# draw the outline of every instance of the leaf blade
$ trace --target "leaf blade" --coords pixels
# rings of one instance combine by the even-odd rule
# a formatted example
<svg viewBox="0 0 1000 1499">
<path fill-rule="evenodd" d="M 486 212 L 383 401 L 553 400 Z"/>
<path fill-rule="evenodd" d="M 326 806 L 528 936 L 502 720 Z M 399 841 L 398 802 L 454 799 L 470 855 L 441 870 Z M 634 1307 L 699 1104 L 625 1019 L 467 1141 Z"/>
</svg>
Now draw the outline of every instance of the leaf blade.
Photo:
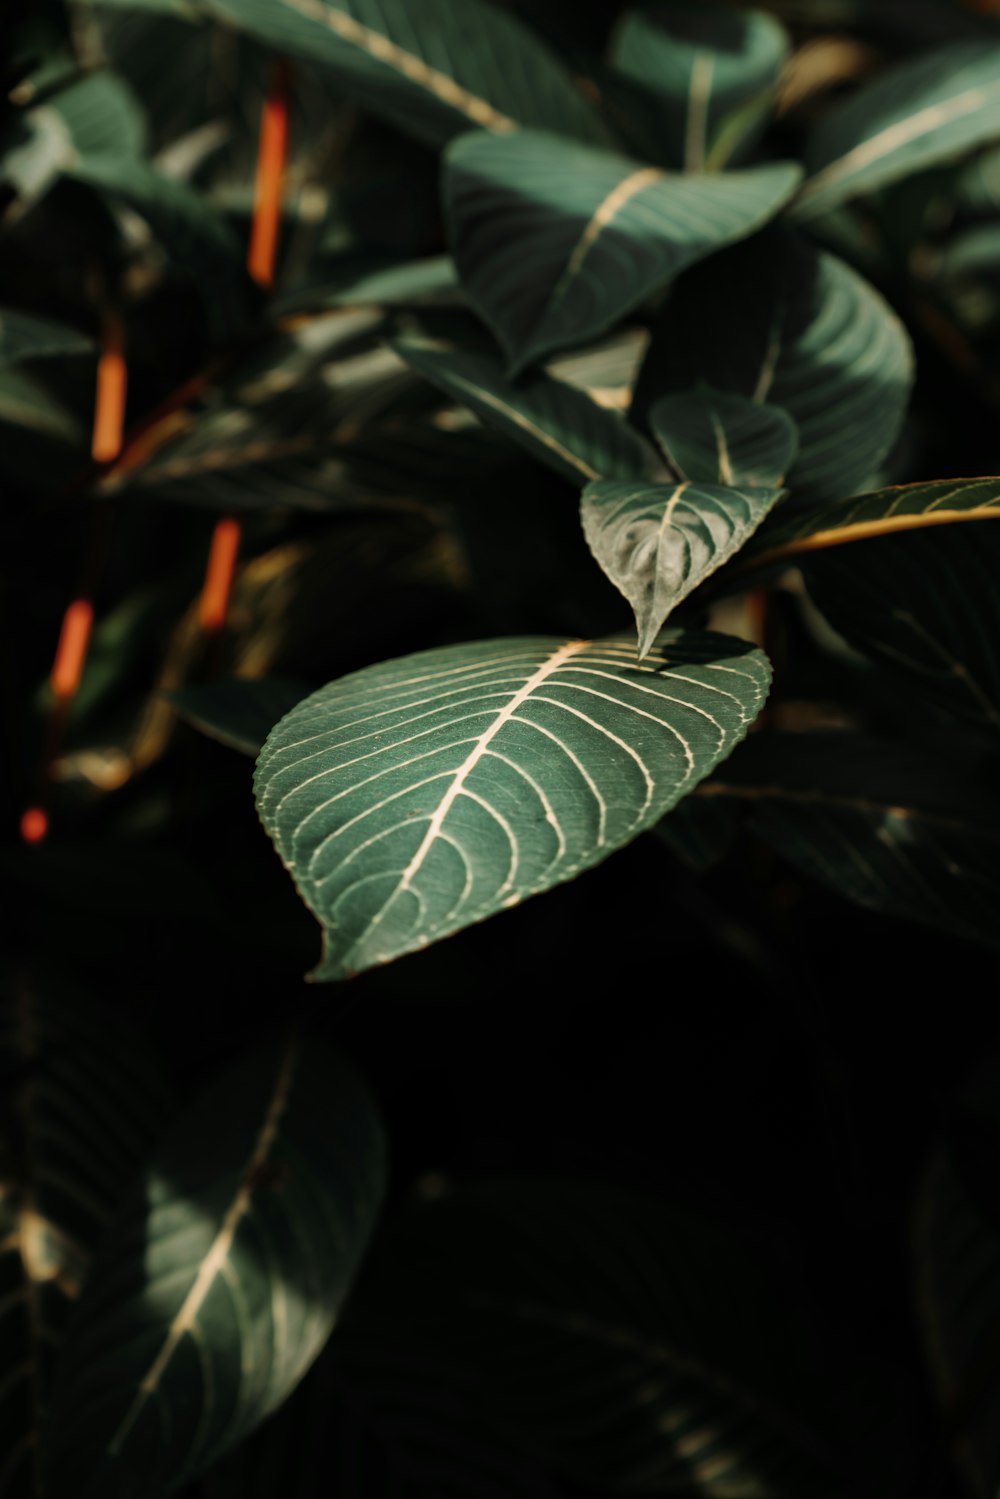
<svg viewBox="0 0 1000 1499">
<path fill-rule="evenodd" d="M 798 434 L 793 420 L 784 410 L 728 393 L 705 388 L 662 397 L 650 410 L 649 421 L 659 444 L 682 477 L 697 483 L 733 486 L 780 487 L 798 452 Z"/>
</svg>

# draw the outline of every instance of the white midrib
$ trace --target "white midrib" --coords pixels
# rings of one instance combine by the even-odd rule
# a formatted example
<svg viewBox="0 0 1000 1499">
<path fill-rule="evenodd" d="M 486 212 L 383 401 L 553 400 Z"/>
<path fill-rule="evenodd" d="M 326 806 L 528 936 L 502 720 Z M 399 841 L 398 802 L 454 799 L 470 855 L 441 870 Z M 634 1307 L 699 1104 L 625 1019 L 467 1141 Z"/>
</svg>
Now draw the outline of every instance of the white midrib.
<svg viewBox="0 0 1000 1499">
<path fill-rule="evenodd" d="M 590 641 L 578 640 L 566 644 L 554 653 L 528 680 L 511 699 L 487 730 L 476 740 L 468 756 L 456 772 L 451 785 L 435 811 L 419 847 L 402 875 L 396 891 L 383 910 L 399 895 L 410 888 L 414 877 L 422 865 L 432 845 L 439 835 L 450 810 L 463 788 L 467 777 L 479 762 L 491 742 L 519 708 L 546 679 L 555 672 L 572 656 L 578 654 L 590 645 Z"/>
<path fill-rule="evenodd" d="M 268 1158 L 287 1104 L 299 1045 L 293 1041 L 287 1046 L 265 1117 L 250 1157 L 241 1175 L 240 1183 L 213 1242 L 181 1307 L 171 1323 L 166 1338 L 145 1376 L 128 1411 L 108 1444 L 108 1454 L 113 1457 L 118 1455 L 149 1398 L 154 1394 L 183 1337 L 193 1326 L 215 1279 L 227 1261 L 240 1222 L 250 1208 L 257 1171 Z"/>
<path fill-rule="evenodd" d="M 637 170 L 623 179 L 609 192 L 593 214 L 576 244 L 559 281 L 553 290 L 546 312 L 549 317 L 574 283 L 589 252 L 601 234 L 612 222 L 628 201 L 666 175 L 661 169 L 646 166 Z"/>
</svg>

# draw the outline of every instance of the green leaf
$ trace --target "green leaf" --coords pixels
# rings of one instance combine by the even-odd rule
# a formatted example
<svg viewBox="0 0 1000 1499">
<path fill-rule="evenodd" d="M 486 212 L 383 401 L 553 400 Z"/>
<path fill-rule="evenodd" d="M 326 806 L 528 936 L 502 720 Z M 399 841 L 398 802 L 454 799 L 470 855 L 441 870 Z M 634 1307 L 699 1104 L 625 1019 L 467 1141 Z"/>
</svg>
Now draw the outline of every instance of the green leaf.
<svg viewBox="0 0 1000 1499">
<path fill-rule="evenodd" d="M 655 436 L 680 477 L 700 484 L 780 488 L 799 448 L 795 424 L 784 410 L 735 395 L 704 388 L 661 398 L 650 410 L 649 421 Z"/>
<path fill-rule="evenodd" d="M 1000 1326 L 1000 1203 L 997 1196 L 997 1170 L 1000 1159 L 1000 1072 L 995 1058 L 979 1066 L 957 1103 L 951 1105 L 947 1133 L 930 1158 L 918 1195 L 913 1230 L 913 1261 L 917 1309 L 930 1373 L 953 1453 L 970 1493 L 981 1499 L 992 1499 L 1000 1479 L 1000 1367 L 997 1360 L 997 1331 Z"/>
<path fill-rule="evenodd" d="M 987 477 L 972 479 L 954 479 L 888 487 L 829 505 L 821 515 L 784 510 L 760 530 L 747 552 L 755 567 L 769 566 L 786 558 L 877 537 L 963 522 L 1000 519 L 1000 478 Z"/>
<path fill-rule="evenodd" d="M 27 111 L 20 126 L 20 141 L 0 156 L 0 175 L 28 202 L 41 197 L 62 173 L 75 168 L 90 157 L 103 157 L 121 166 L 142 156 L 146 135 L 142 113 L 132 93 L 122 81 L 110 73 L 95 73 L 74 83 Z"/>
<path fill-rule="evenodd" d="M 593 339 L 670 282 L 686 267 L 764 225 L 789 198 L 799 179 L 799 167 L 787 162 L 727 174 L 673 175 L 615 154 L 528 130 L 507 137 L 472 132 L 453 143 L 446 152 L 443 187 L 451 246 L 464 290 L 504 347 L 512 376 L 547 354 Z"/>
<path fill-rule="evenodd" d="M 886 671 L 902 673 L 917 694 L 995 737 L 1000 731 L 1000 535 L 993 527 L 951 526 L 939 533 L 918 532 L 868 540 L 849 549 L 819 552 L 804 559 L 803 570 L 810 596 L 833 627 L 855 647 Z"/>
<path fill-rule="evenodd" d="M 503 133 L 524 125 L 557 131 L 597 144 L 609 143 L 605 127 L 562 65 L 533 31 L 511 14 L 482 0 L 351 0 L 197 0 L 205 12 L 229 22 L 281 52 L 327 70 L 345 92 L 370 110 L 431 145 L 439 145 L 474 126 Z"/>
<path fill-rule="evenodd" d="M 731 750 L 759 711 L 769 678 L 766 659 L 751 647 L 718 635 L 665 636 L 649 665 L 638 666 L 629 640 L 617 637 L 599 642 L 530 637 L 483 641 L 419 653 L 353 673 L 310 697 L 272 731 L 259 759 L 255 781 L 260 816 L 305 900 L 324 927 L 324 957 L 313 978 L 339 979 L 427 945 L 569 878 L 595 864 L 657 820 Z"/>
<path fill-rule="evenodd" d="M 312 1038 L 253 1055 L 234 1066 L 178 1119 L 110 1230 L 93 1267 L 64 1348 L 48 1431 L 54 1485 L 84 1498 L 171 1489 L 192 1478 L 248 1433 L 286 1398 L 319 1353 L 334 1323 L 369 1238 L 383 1190 L 384 1150 L 380 1124 L 366 1090 L 340 1060 Z"/>
<path fill-rule="evenodd" d="M 67 1319 L 87 1274 L 91 1256 L 119 1202 L 172 1109 L 172 1101 L 149 1059 L 123 1032 L 122 1016 L 67 988 L 64 981 L 48 976 L 38 982 L 26 977 L 6 988 L 0 1003 L 0 1094 L 4 1101 L 0 1151 L 0 1403 L 0 1493 L 7 1499 L 41 1499 L 44 1489 L 40 1470 L 42 1418 L 50 1393 L 54 1359 L 63 1340 Z"/>
<path fill-rule="evenodd" d="M 851 1474 L 847 1457 L 852 1435 L 840 1424 L 805 1328 L 807 1316 L 787 1269 L 764 1262 L 755 1246 L 651 1198 L 603 1186 L 543 1179 L 469 1186 L 412 1209 L 385 1241 L 339 1336 L 341 1357 L 349 1374 L 373 1351 L 403 1367 L 451 1366 L 494 1418 L 545 1463 L 603 1494 L 673 1493 L 728 1499 L 735 1495 L 808 1496 L 826 1499 L 869 1487 L 859 1471 Z"/>
<path fill-rule="evenodd" d="M 848 732 L 753 735 L 720 776 L 708 783 L 701 794 L 749 804 L 753 830 L 803 872 L 860 905 L 943 929 L 962 937 L 998 945 L 996 911 L 1000 893 L 1000 801 L 974 764 L 944 759 L 897 741 L 883 741 Z"/>
<path fill-rule="evenodd" d="M 740 813 L 720 797 L 692 795 L 686 798 L 653 828 L 653 833 L 672 853 L 692 869 L 702 873 L 716 866 L 729 851 L 740 829 Z"/>
<path fill-rule="evenodd" d="M 1000 42 L 985 37 L 946 45 L 903 62 L 872 79 L 847 100 L 833 107 L 813 132 L 806 151 L 807 178 L 794 208 L 797 216 L 806 218 L 823 212 L 860 193 L 867 193 L 940 163 L 951 161 L 1000 136 Z"/>
<path fill-rule="evenodd" d="M 635 416 L 645 419 L 652 405 L 667 392 L 685 391 L 699 382 L 786 410 L 798 427 L 799 453 L 786 479 L 796 503 L 824 504 L 851 494 L 872 481 L 902 427 L 913 377 L 912 350 L 904 327 L 877 291 L 841 260 L 817 250 L 778 225 L 729 250 L 687 273 L 657 320 L 634 398 Z"/>
<path fill-rule="evenodd" d="M 789 39 L 777 19 L 761 11 L 736 11 L 694 0 L 669 0 L 646 11 L 628 11 L 617 26 L 612 42 L 611 61 L 616 68 L 638 82 L 656 96 L 662 116 L 662 133 L 669 166 L 691 172 L 702 171 L 717 161 L 716 149 L 731 117 L 757 101 L 765 110 L 789 51 Z M 727 142 L 732 150 L 746 129 Z"/>
<path fill-rule="evenodd" d="M 674 484 L 653 484 L 608 480 L 589 484 L 581 496 L 581 519 L 587 542 L 597 562 L 634 609 L 638 633 L 638 658 L 648 655 L 666 618 L 681 600 L 740 549 L 781 495 L 779 489 L 709 485 L 684 480 Z"/>
<path fill-rule="evenodd" d="M 616 413 L 604 408 L 585 393 L 540 371 L 532 371 L 515 384 L 505 377 L 501 360 L 488 351 L 429 339 L 405 338 L 390 345 L 404 361 L 461 404 L 470 408 L 488 425 L 497 428 L 551 468 L 577 484 L 601 477 L 637 477 L 654 473 L 658 457 L 641 436 Z"/>
<path fill-rule="evenodd" d="M 302 308 L 343 307 L 366 305 L 403 307 L 441 302 L 449 305 L 459 299 L 457 273 L 450 257 L 444 255 L 391 263 L 372 270 L 370 254 L 365 256 L 363 265 L 354 264 L 351 274 L 345 276 L 342 282 L 295 290 L 281 300 L 276 309 L 280 316 Z"/>
<path fill-rule="evenodd" d="M 0 368 L 6 368 L 29 360 L 89 352 L 93 349 L 93 339 L 71 327 L 9 307 L 0 307 Z"/>
<path fill-rule="evenodd" d="M 212 738 L 247 755 L 257 755 L 272 727 L 306 696 L 309 690 L 305 685 L 282 678 L 273 677 L 257 679 L 232 678 L 209 683 L 188 685 L 165 695 L 181 716 Z"/>
</svg>

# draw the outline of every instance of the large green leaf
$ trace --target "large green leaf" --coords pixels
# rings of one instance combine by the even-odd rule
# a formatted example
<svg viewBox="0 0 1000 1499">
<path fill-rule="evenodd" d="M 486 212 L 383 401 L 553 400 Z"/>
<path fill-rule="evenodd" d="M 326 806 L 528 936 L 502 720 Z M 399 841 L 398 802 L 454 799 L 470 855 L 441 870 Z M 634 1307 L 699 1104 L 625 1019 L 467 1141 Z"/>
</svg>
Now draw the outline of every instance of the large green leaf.
<svg viewBox="0 0 1000 1499">
<path fill-rule="evenodd" d="M 913 378 L 913 357 L 906 330 L 879 294 L 845 263 L 776 228 L 719 258 L 686 280 L 658 323 L 636 397 L 640 412 L 664 385 L 677 390 L 692 374 L 748 399 L 782 409 L 795 421 L 798 453 L 786 479 L 799 503 L 819 505 L 852 493 L 874 476 L 902 426 Z M 707 313 L 697 334 L 691 322 L 694 305 Z"/>
<path fill-rule="evenodd" d="M 93 340 L 76 329 L 14 308 L 2 307 L 0 311 L 0 368 L 5 368 L 29 360 L 89 352 L 93 347 Z"/>
<path fill-rule="evenodd" d="M 818 552 L 803 559 L 804 577 L 811 597 L 837 631 L 885 670 L 901 672 L 918 694 L 995 736 L 1000 732 L 1000 531 L 992 527 L 950 526 L 940 532 L 915 532 L 871 540 L 849 547 Z"/>
<path fill-rule="evenodd" d="M 588 484 L 581 497 L 581 518 L 586 539 L 597 562 L 631 605 L 636 615 L 639 659 L 647 656 L 663 623 L 674 607 L 742 546 L 780 496 L 781 490 L 747 486 L 733 487 L 683 481 L 669 485 L 607 480 Z"/>
<path fill-rule="evenodd" d="M 333 0 L 197 0 L 202 9 L 239 27 L 277 50 L 328 70 L 346 93 L 406 131 L 432 144 L 441 144 L 465 129 L 480 127 L 503 133 L 524 125 L 564 132 L 590 142 L 607 144 L 608 136 L 599 116 L 575 86 L 568 72 L 534 32 L 506 11 L 481 0 Z"/>
<path fill-rule="evenodd" d="M 657 320 L 636 391 L 635 413 L 646 420 L 653 404 L 666 393 L 687 390 L 698 381 L 784 409 L 796 421 L 800 452 L 787 477 L 795 501 L 822 503 L 852 494 L 872 480 L 901 429 L 912 383 L 913 359 L 906 330 L 879 294 L 845 263 L 797 238 L 779 225 L 687 272 Z"/>
<path fill-rule="evenodd" d="M 769 669 L 761 652 L 722 636 L 679 634 L 665 637 L 648 664 L 637 665 L 632 642 L 618 637 L 598 642 L 529 637 L 483 641 L 420 653 L 355 672 L 312 695 L 275 728 L 261 752 L 255 778 L 259 812 L 296 884 L 324 927 L 324 956 L 314 978 L 339 979 L 416 949 L 574 876 L 650 826 L 731 750 L 757 714 L 766 690 Z"/>
<path fill-rule="evenodd" d="M 492 353 L 437 340 L 410 338 L 395 341 L 391 347 L 410 365 L 459 402 L 474 411 L 488 425 L 496 427 L 543 462 L 577 484 L 603 477 L 637 477 L 654 473 L 658 457 L 645 440 L 616 413 L 601 406 L 583 391 L 535 370 L 515 383 L 506 378 L 501 361 Z"/>
<path fill-rule="evenodd" d="M 697 483 L 775 488 L 781 485 L 795 457 L 799 441 L 794 423 L 784 410 L 740 396 L 705 388 L 660 398 L 649 411 L 649 423 L 656 437 L 680 477 Z"/>
<path fill-rule="evenodd" d="M 759 532 L 748 550 L 748 558 L 758 567 L 791 557 L 876 537 L 964 522 L 1000 519 L 1000 478 L 985 477 L 893 486 L 851 498 L 825 508 L 821 515 L 783 511 Z"/>
<path fill-rule="evenodd" d="M 727 155 L 753 121 L 753 114 L 763 114 L 789 51 L 788 37 L 777 19 L 761 11 L 734 11 L 720 5 L 706 5 L 703 0 L 668 0 L 643 11 L 628 11 L 618 24 L 612 41 L 611 60 L 615 67 L 654 94 L 659 107 L 666 164 L 687 171 L 702 171 L 716 159 L 721 146 Z M 734 130 L 732 120 L 738 111 L 745 129 Z"/>
<path fill-rule="evenodd" d="M 806 155 L 807 177 L 794 210 L 801 218 L 820 214 L 858 193 L 869 192 L 940 163 L 952 160 L 1000 136 L 1000 41 L 985 37 L 941 47 L 910 59 L 871 80 L 848 99 L 832 108 L 809 139 Z"/>
<path fill-rule="evenodd" d="M 1000 800 L 975 765 L 956 758 L 952 763 L 904 744 L 845 732 L 755 735 L 701 794 L 749 805 L 753 829 L 805 873 L 859 904 L 993 944 L 1000 943 L 996 917 L 1000 888 Z"/>
<path fill-rule="evenodd" d="M 0 1094 L 4 1105 L 0 1135 L 0 1430 L 0 1495 L 7 1499 L 43 1499 L 41 1428 L 50 1393 L 53 1361 L 62 1342 L 67 1318 L 84 1282 L 95 1246 L 170 1112 L 173 1103 L 149 1058 L 122 1033 L 121 1018 L 49 976 L 39 983 L 26 977 L 5 988 L 0 1004 Z"/>
<path fill-rule="evenodd" d="M 914 1217 L 913 1249 L 916 1302 L 928 1363 L 951 1447 L 970 1493 L 981 1499 L 993 1499 L 1000 1481 L 1000 1364 L 997 1357 L 997 1336 L 1000 1325 L 1000 1200 L 997 1185 L 1000 1162 L 1000 1069 L 995 1058 L 981 1065 L 950 1112 L 947 1134 L 932 1155 L 922 1181 Z"/>
<path fill-rule="evenodd" d="M 787 162 L 726 174 L 670 174 L 619 155 L 586 147 L 535 130 L 507 136 L 473 132 L 454 142 L 446 152 L 443 188 L 452 249 L 465 292 L 504 346 L 513 375 L 544 355 L 593 339 L 670 282 L 688 265 L 747 235 L 770 219 L 790 196 L 799 179 L 799 167 Z"/>
<path fill-rule="evenodd" d="M 384 1150 L 381 1129 L 367 1091 L 337 1057 L 311 1039 L 254 1054 L 233 1067 L 178 1119 L 112 1226 L 97 1257 L 64 1347 L 48 1432 L 55 1492 L 82 1496 L 148 1494 L 180 1485 L 241 1439 L 284 1400 L 314 1360 L 329 1334 L 369 1238 L 383 1190 Z"/>
<path fill-rule="evenodd" d="M 754 1246 L 652 1199 L 602 1186 L 543 1179 L 466 1187 L 412 1209 L 385 1242 L 340 1334 L 341 1357 L 348 1371 L 375 1355 L 426 1368 L 428 1384 L 436 1378 L 432 1360 L 452 1365 L 494 1418 L 549 1464 L 605 1494 L 675 1493 L 724 1499 L 751 1495 L 779 1499 L 871 1492 L 867 1475 L 847 1457 L 853 1440 L 834 1412 L 833 1383 L 825 1385 L 805 1332 L 806 1310 L 796 1296 L 795 1278 L 764 1262 Z"/>
</svg>

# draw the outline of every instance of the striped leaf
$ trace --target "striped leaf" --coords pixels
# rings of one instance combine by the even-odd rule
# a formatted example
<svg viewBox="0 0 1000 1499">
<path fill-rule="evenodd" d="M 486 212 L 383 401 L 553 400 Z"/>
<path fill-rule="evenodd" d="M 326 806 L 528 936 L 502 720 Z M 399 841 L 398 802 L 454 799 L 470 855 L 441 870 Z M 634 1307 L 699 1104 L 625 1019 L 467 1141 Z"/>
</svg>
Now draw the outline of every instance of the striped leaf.
<svg viewBox="0 0 1000 1499">
<path fill-rule="evenodd" d="M 390 345 L 403 360 L 459 403 L 472 409 L 487 425 L 494 426 L 547 465 L 577 484 L 604 477 L 631 478 L 654 473 L 658 459 L 645 440 L 615 412 L 604 408 L 583 391 L 536 370 L 514 384 L 505 377 L 501 360 L 486 351 L 428 339 L 406 338 Z"/>
<path fill-rule="evenodd" d="M 372 112 L 434 146 L 471 127 L 506 133 L 525 125 L 561 132 L 591 143 L 608 144 L 608 134 L 598 114 L 576 88 L 568 72 L 535 33 L 507 11 L 482 0 L 334 0 L 196 0 L 202 11 L 228 22 L 284 54 L 299 58 L 328 72 L 342 90 Z"/>
<path fill-rule="evenodd" d="M 775 1499 L 819 1499 L 870 1490 L 863 1467 L 851 1472 L 831 1395 L 818 1376 L 791 1277 L 762 1261 L 751 1246 L 655 1201 L 611 1188 L 544 1179 L 469 1186 L 412 1210 L 388 1239 L 339 1335 L 340 1357 L 350 1375 L 372 1353 L 425 1371 L 425 1384 L 435 1380 L 434 1362 L 450 1364 L 494 1419 L 549 1465 L 603 1494 L 675 1493 L 721 1499 L 752 1495 Z"/>
<path fill-rule="evenodd" d="M 858 904 L 994 945 L 1000 943 L 995 913 L 1000 895 L 1000 800 L 972 763 L 949 762 L 896 741 L 882 741 L 847 733 L 756 734 L 701 794 L 749 806 L 753 830 L 803 872 Z"/>
<path fill-rule="evenodd" d="M 762 226 L 788 200 L 799 179 L 799 167 L 787 162 L 727 174 L 673 175 L 610 152 L 598 151 L 533 130 L 507 137 L 474 132 L 453 143 L 446 152 L 443 189 L 452 250 L 465 292 L 506 350 L 512 376 L 543 356 L 598 336 L 655 292 L 666 287 L 686 267 Z"/>
<path fill-rule="evenodd" d="M 834 549 L 805 557 L 803 567 L 808 592 L 826 618 L 852 645 L 887 671 L 902 673 L 916 694 L 996 737 L 1000 732 L 1000 532 L 994 527 L 951 526 L 941 532 L 915 532 L 866 541 L 847 550 Z"/>
<path fill-rule="evenodd" d="M 799 452 L 787 478 L 794 504 L 824 503 L 852 494 L 875 480 L 879 466 L 900 432 L 912 383 L 913 363 L 909 339 L 902 325 L 880 295 L 845 263 L 799 239 L 779 225 L 689 271 L 657 320 L 636 391 L 634 413 L 645 421 L 653 404 L 665 394 L 687 390 L 698 382 L 784 409 L 799 428 Z"/>
<path fill-rule="evenodd" d="M 2 307 L 0 311 L 0 368 L 7 368 L 29 360 L 89 352 L 93 347 L 93 340 L 74 328 L 12 308 Z"/>
<path fill-rule="evenodd" d="M 983 37 L 954 43 L 918 55 L 877 76 L 828 113 L 809 139 L 806 155 L 807 178 L 794 208 L 798 217 L 815 216 L 860 193 L 870 192 L 930 167 L 953 160 L 1000 136 L 1000 41 Z"/>
<path fill-rule="evenodd" d="M 605 480 L 588 485 L 581 496 L 581 519 L 587 542 L 597 562 L 635 610 L 640 660 L 648 654 L 662 625 L 674 607 L 714 571 L 739 550 L 781 495 L 780 489 L 713 485 L 686 480 L 672 484 L 641 484 L 636 482 Z"/>
<path fill-rule="evenodd" d="M 95 1247 L 173 1105 L 148 1058 L 123 1037 L 120 1017 L 46 979 L 42 987 L 24 979 L 6 990 L 0 1004 L 0 1218 L 0 1499 L 42 1499 L 41 1432 L 50 1395 L 53 1367 L 69 1314 L 84 1283 Z"/>
<path fill-rule="evenodd" d="M 890 487 L 827 506 L 820 518 L 813 514 L 784 511 L 763 527 L 748 550 L 748 558 L 756 566 L 768 566 L 784 559 L 871 538 L 963 522 L 1000 518 L 1000 478 L 985 478 L 944 480 Z"/>
<path fill-rule="evenodd" d="M 654 404 L 649 415 L 650 427 L 680 477 L 697 483 L 775 488 L 780 487 L 796 455 L 799 441 L 794 423 L 784 410 L 737 395 L 704 388 L 663 397 Z"/>
<path fill-rule="evenodd" d="M 286 1398 L 325 1344 L 365 1248 L 381 1198 L 384 1167 L 381 1128 L 366 1090 L 335 1056 L 311 1039 L 255 1054 L 233 1067 L 178 1119 L 106 1236 L 65 1343 L 48 1431 L 54 1488 L 83 1498 L 169 1491 L 192 1478 L 245 1436 Z"/>
<path fill-rule="evenodd" d="M 646 11 L 628 11 L 619 23 L 612 40 L 611 59 L 614 66 L 656 97 L 665 165 L 695 173 L 726 159 L 765 116 L 778 76 L 790 50 L 787 34 L 775 18 L 761 11 L 734 11 L 718 6 L 707 7 L 702 0 L 668 0 Z"/>
<path fill-rule="evenodd" d="M 919 1192 L 914 1216 L 913 1255 L 916 1302 L 927 1360 L 952 1453 L 966 1481 L 967 1491 L 978 1499 L 993 1499 L 1000 1481 L 1000 1365 L 997 1358 L 997 1333 L 1000 1326 L 1000 1203 L 997 1196 L 997 1171 L 1000 1160 L 1000 1069 L 995 1059 L 979 1066 L 957 1103 L 951 1106 L 948 1133 L 930 1158 Z"/>
<path fill-rule="evenodd" d="M 730 751 L 756 716 L 767 688 L 768 668 L 763 654 L 723 636 L 674 634 L 663 639 L 647 665 L 636 665 L 633 643 L 617 637 L 597 642 L 530 637 L 491 640 L 419 653 L 352 673 L 308 698 L 273 730 L 259 757 L 255 781 L 260 815 L 305 901 L 324 928 L 324 956 L 313 978 L 336 980 L 410 952 L 575 876 L 653 824 Z"/>
</svg>

